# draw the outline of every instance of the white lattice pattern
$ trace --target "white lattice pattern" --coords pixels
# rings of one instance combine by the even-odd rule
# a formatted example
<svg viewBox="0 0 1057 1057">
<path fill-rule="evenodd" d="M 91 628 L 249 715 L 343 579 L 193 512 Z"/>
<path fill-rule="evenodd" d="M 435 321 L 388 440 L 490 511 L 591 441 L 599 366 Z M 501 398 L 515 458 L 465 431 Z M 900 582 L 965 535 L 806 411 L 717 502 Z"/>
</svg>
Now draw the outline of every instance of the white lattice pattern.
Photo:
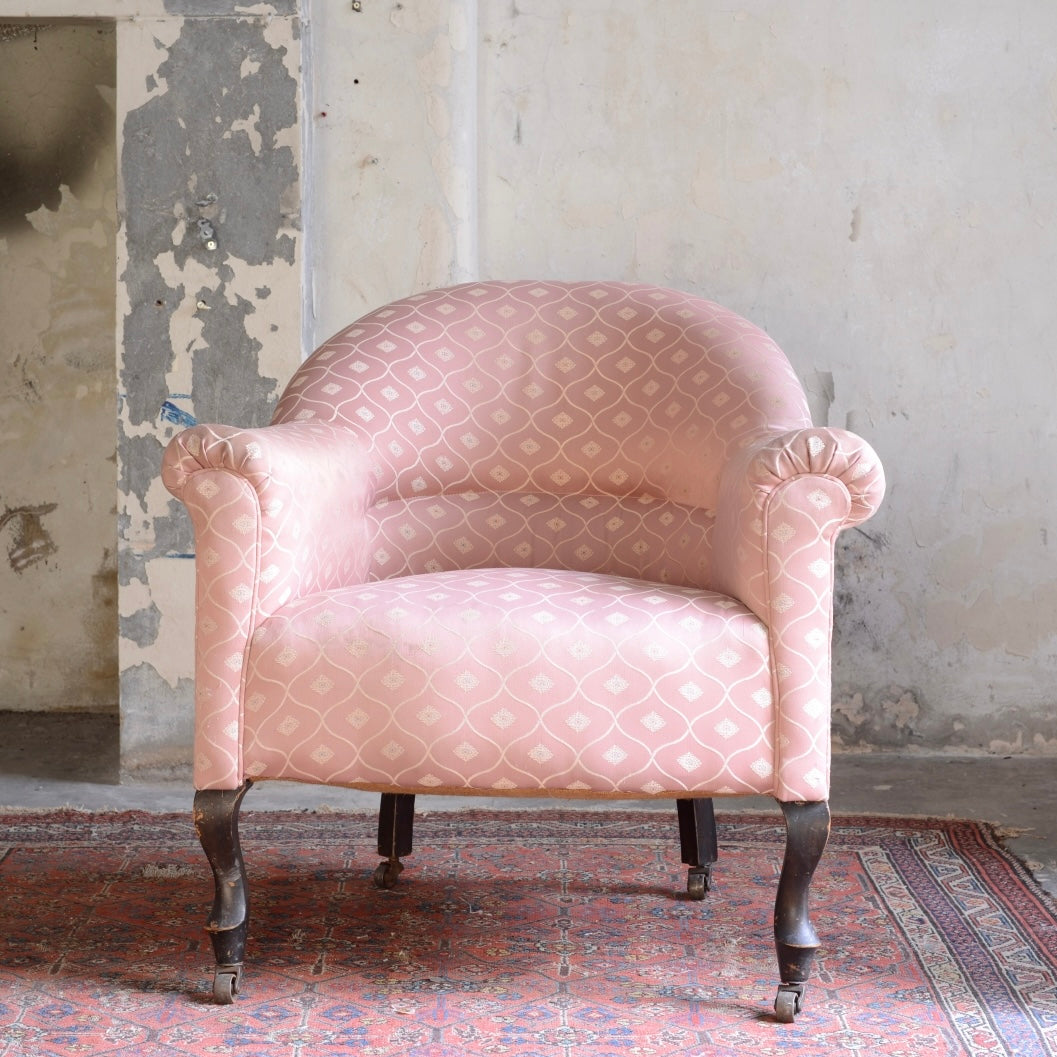
<svg viewBox="0 0 1057 1057">
<path fill-rule="evenodd" d="M 309 596 L 265 621 L 254 636 L 246 682 L 247 740 L 244 765 L 249 774 L 362 786 L 502 792 L 517 790 L 652 795 L 688 788 L 733 793 L 770 791 L 773 729 L 766 628 L 752 613 L 724 596 L 696 589 L 672 588 L 596 574 L 493 569 L 404 577 Z"/>
</svg>

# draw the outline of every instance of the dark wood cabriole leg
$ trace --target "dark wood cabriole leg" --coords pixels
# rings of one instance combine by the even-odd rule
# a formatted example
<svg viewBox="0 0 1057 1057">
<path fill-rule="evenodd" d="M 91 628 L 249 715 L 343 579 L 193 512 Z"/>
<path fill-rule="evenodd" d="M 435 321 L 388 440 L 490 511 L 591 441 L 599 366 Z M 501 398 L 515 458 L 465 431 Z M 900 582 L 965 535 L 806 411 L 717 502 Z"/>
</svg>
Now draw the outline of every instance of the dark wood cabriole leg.
<svg viewBox="0 0 1057 1057">
<path fill-rule="evenodd" d="M 826 845 L 830 829 L 830 814 L 828 802 L 781 803 L 786 820 L 787 840 L 775 907 L 774 926 L 775 942 L 781 981 L 775 1003 L 775 1015 L 780 1022 L 791 1023 L 802 1007 L 806 981 L 810 975 L 819 939 L 809 919 L 809 892 L 812 878 Z"/>
<path fill-rule="evenodd" d="M 689 898 L 697 900 L 703 899 L 711 886 L 712 868 L 718 858 L 717 834 L 712 800 L 707 798 L 677 799 L 677 803 L 682 862 L 689 866 L 687 884 Z"/>
<path fill-rule="evenodd" d="M 193 814 L 195 827 L 213 873 L 215 888 L 214 901 L 206 926 L 212 942 L 216 964 L 213 986 L 214 999 L 221 1004 L 230 1004 L 240 989 L 249 913 L 246 873 L 238 835 L 238 816 L 242 800 L 252 783 L 248 780 L 235 790 L 201 790 L 195 793 Z"/>
<path fill-rule="evenodd" d="M 375 870 L 373 878 L 376 886 L 383 889 L 393 888 L 403 867 L 399 857 L 412 853 L 415 794 L 392 794 L 386 793 L 381 795 L 378 831 L 378 854 L 386 859 Z"/>
</svg>

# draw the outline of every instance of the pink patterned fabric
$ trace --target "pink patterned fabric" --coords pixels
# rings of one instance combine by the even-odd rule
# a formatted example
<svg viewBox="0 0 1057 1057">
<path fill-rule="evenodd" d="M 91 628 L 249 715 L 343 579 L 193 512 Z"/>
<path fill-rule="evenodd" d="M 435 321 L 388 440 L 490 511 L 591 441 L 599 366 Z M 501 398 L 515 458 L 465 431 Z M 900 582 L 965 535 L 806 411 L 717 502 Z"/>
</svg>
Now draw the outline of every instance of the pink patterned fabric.
<svg viewBox="0 0 1057 1057">
<path fill-rule="evenodd" d="M 490 569 L 411 576 L 309 596 L 263 623 L 254 638 L 247 687 L 246 773 L 385 789 L 559 792 L 652 795 L 677 789 L 738 793 L 769 792 L 772 779 L 773 714 L 766 628 L 752 613 L 723 595 L 603 575 L 528 569 Z"/>
<path fill-rule="evenodd" d="M 322 346 L 293 377 L 268 428 L 250 430 L 198 425 L 175 438 L 166 453 L 163 480 L 191 511 L 197 540 L 196 734 L 195 778 L 198 788 L 235 788 L 246 777 L 295 779 L 386 790 L 608 796 L 772 794 L 782 800 L 822 800 L 828 796 L 833 547 L 837 532 L 870 516 L 883 495 L 883 470 L 867 443 L 847 432 L 810 426 L 803 392 L 783 354 L 763 332 L 718 305 L 662 288 L 618 283 L 485 282 L 420 294 L 373 311 Z"/>
</svg>

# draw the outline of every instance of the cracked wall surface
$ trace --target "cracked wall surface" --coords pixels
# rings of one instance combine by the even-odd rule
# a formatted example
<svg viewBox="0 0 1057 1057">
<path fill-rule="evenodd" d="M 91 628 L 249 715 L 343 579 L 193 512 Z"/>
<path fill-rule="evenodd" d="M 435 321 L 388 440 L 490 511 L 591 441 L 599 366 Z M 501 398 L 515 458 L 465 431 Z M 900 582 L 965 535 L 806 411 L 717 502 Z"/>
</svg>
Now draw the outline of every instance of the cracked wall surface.
<svg viewBox="0 0 1057 1057">
<path fill-rule="evenodd" d="M 118 709 L 117 570 L 115 522 L 114 325 L 116 190 L 114 118 L 116 56 L 114 27 L 106 24 L 44 24 L 0 25 L 0 317 L 3 321 L 0 382 L 0 709 L 114 712 Z"/>
</svg>

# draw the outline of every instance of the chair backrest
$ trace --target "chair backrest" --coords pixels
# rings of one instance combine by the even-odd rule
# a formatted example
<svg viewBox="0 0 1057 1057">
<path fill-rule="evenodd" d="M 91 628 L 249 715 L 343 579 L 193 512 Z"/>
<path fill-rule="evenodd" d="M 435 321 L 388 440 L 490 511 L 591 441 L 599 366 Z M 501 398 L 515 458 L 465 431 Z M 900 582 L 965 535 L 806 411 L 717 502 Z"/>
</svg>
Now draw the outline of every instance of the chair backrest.
<svg viewBox="0 0 1057 1057">
<path fill-rule="evenodd" d="M 710 586 L 710 536 L 722 466 L 730 451 L 758 432 L 811 425 L 802 390 L 784 354 L 764 332 L 727 309 L 684 293 L 638 283 L 476 282 L 406 298 L 372 312 L 327 341 L 299 368 L 279 401 L 274 422 L 309 419 L 342 423 L 362 436 L 377 476 L 370 578 L 485 566 L 549 567 L 612 573 L 691 586 Z"/>
</svg>

